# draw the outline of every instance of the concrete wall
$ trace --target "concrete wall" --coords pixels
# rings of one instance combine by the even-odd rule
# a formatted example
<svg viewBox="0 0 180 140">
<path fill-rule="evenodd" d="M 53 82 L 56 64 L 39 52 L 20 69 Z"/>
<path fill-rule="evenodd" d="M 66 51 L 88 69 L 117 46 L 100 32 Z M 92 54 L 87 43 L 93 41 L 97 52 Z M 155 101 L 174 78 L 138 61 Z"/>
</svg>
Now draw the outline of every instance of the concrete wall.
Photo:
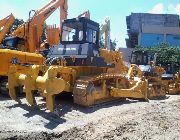
<svg viewBox="0 0 180 140">
<path fill-rule="evenodd" d="M 180 46 L 180 35 L 167 35 L 166 38 L 168 43 L 175 46 Z"/>
<path fill-rule="evenodd" d="M 126 20 L 128 29 L 129 29 L 133 32 L 141 32 L 143 24 L 144 25 L 153 25 L 165 27 L 179 27 L 179 17 L 178 15 L 168 14 L 157 14 L 141 13 L 133 13 L 129 16 L 127 16 Z"/>
<path fill-rule="evenodd" d="M 155 46 L 156 45 L 160 43 L 164 42 L 164 35 L 160 34 L 152 34 L 142 33 L 140 34 L 139 35 L 139 45 L 145 47 Z"/>
<path fill-rule="evenodd" d="M 167 27 L 157 26 L 143 25 L 142 28 L 142 33 L 146 33 L 157 34 L 165 34 L 176 35 L 180 35 L 180 27 Z"/>
<path fill-rule="evenodd" d="M 179 41 L 177 37 L 180 36 L 180 22 L 179 15 L 171 14 L 158 14 L 140 13 L 132 13 L 131 15 L 126 17 L 127 27 L 127 31 L 129 38 L 129 40 L 127 40 L 127 46 L 128 48 L 132 48 L 137 45 L 137 41 L 138 43 L 138 45 L 149 46 L 153 46 L 163 42 L 167 42 L 171 44 L 172 45 L 176 45 L 180 46 Z M 135 38 L 134 35 L 135 34 L 137 35 Z"/>
<path fill-rule="evenodd" d="M 180 35 L 170 35 L 158 34 L 142 33 L 140 34 L 139 35 L 139 45 L 143 47 L 149 47 L 157 45 L 164 42 L 169 44 L 173 46 L 180 46 Z"/>
</svg>

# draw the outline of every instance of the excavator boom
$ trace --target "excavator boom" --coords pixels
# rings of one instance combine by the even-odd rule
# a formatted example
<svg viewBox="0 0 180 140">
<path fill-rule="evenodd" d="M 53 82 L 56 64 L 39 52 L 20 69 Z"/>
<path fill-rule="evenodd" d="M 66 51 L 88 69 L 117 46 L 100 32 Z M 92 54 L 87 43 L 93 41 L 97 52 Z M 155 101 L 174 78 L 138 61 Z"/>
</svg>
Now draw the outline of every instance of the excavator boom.
<svg viewBox="0 0 180 140">
<path fill-rule="evenodd" d="M 0 21 L 0 44 L 1 44 L 7 33 L 14 22 L 15 18 L 14 18 L 13 14 L 11 14 L 5 18 L 1 20 Z"/>
<path fill-rule="evenodd" d="M 106 17 L 102 23 L 100 27 L 100 31 L 99 36 L 101 37 L 104 33 L 105 35 L 105 48 L 109 50 L 110 50 L 110 21 L 109 17 Z"/>
<path fill-rule="evenodd" d="M 23 38 L 25 41 L 25 47 L 28 52 L 35 52 L 39 51 L 39 49 L 41 41 L 41 37 L 43 32 L 43 28 L 44 22 L 56 9 L 60 7 L 60 27 L 62 23 L 67 17 L 67 13 L 68 7 L 67 0 L 53 0 L 45 6 L 40 10 L 36 11 L 35 12 L 34 16 L 27 21 L 27 22 L 22 25 L 10 35 L 14 37 Z M 30 14 L 28 15 L 31 15 L 31 11 Z"/>
</svg>

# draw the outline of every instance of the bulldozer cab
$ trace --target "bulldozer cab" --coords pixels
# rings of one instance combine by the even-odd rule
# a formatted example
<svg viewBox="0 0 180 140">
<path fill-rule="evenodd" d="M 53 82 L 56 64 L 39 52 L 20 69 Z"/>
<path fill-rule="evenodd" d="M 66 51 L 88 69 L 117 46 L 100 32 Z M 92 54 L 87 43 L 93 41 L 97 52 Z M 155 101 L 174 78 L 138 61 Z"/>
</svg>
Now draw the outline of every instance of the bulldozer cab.
<svg viewBox="0 0 180 140">
<path fill-rule="evenodd" d="M 84 17 L 80 17 L 82 18 L 78 18 L 68 19 L 63 22 L 61 29 L 61 35 L 60 44 L 50 48 L 48 52 L 47 59 L 48 64 L 52 65 L 53 64 L 57 64 L 57 61 L 61 62 L 62 60 L 64 61 L 65 60 L 67 66 L 93 66 L 106 67 L 107 65 L 102 57 L 100 57 L 99 36 L 99 24 L 91 20 Z"/>
<path fill-rule="evenodd" d="M 153 54 L 151 54 L 145 51 L 133 51 L 131 55 L 131 59 L 130 60 L 131 64 L 144 65 L 150 65 L 151 61 L 154 61 L 156 64 L 156 54 L 151 53 Z"/>
<path fill-rule="evenodd" d="M 131 55 L 131 59 L 130 60 L 131 64 L 144 65 L 148 65 L 148 53 L 143 51 L 133 51 Z"/>
<path fill-rule="evenodd" d="M 89 43 L 93 44 L 97 46 L 99 46 L 99 24 L 91 20 L 84 17 L 82 17 L 80 18 L 68 19 L 64 21 L 63 25 L 62 23 L 61 38 L 61 44 L 80 44 Z"/>
</svg>

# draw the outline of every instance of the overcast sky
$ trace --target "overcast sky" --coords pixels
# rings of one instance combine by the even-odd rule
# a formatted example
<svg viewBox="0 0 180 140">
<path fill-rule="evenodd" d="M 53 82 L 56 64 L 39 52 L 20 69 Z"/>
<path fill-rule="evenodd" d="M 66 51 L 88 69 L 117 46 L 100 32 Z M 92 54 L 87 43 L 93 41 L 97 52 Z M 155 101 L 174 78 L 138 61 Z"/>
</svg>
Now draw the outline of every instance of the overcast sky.
<svg viewBox="0 0 180 140">
<path fill-rule="evenodd" d="M 168 13 L 179 14 L 180 16 L 180 0 L 127 0 L 125 1 L 117 0 L 70 0 L 68 2 L 69 7 L 68 14 L 68 18 L 73 18 L 87 10 L 90 10 L 91 14 L 91 19 L 97 22 L 101 23 L 103 19 L 107 16 L 109 16 L 111 20 L 111 38 L 113 39 L 117 38 L 116 39 L 118 42 L 118 47 L 126 47 L 125 40 L 127 36 L 126 17 L 127 16 L 134 12 L 140 12 L 145 13 L 147 12 L 160 14 L 163 13 Z M 36 10 L 40 9 L 42 7 L 49 2 L 51 1 L 49 0 L 1 0 L 0 16 L 0 20 L 11 13 L 13 13 L 14 14 L 16 18 L 27 20 L 29 11 L 33 9 Z M 47 24 L 58 24 L 59 26 L 59 11 L 57 11 L 47 20 Z"/>
</svg>

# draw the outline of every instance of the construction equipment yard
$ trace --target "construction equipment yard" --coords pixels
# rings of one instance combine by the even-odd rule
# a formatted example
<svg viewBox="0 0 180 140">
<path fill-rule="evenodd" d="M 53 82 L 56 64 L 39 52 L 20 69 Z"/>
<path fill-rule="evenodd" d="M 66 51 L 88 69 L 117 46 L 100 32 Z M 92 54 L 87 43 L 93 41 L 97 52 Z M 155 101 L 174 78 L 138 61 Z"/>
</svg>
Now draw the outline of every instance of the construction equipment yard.
<svg viewBox="0 0 180 140">
<path fill-rule="evenodd" d="M 70 18 L 69 9 L 74 9 L 79 6 L 72 6 L 73 2 L 69 0 L 52 0 L 44 6 L 39 4 L 39 10 L 30 10 L 28 18 L 26 21 L 16 18 L 16 12 L 11 14 L 0 20 L 0 139 L 21 140 L 36 140 L 40 139 L 51 140 L 57 139 L 80 140 L 90 140 L 94 139 L 101 140 L 161 140 L 180 140 L 180 46 L 180 35 L 179 37 L 180 21 L 179 16 L 172 16 L 178 19 L 175 27 L 169 27 L 159 28 L 154 25 L 159 26 L 161 22 L 170 21 L 171 14 L 167 20 L 162 16 L 157 16 L 151 13 L 150 16 L 157 20 L 161 17 L 160 23 L 155 21 L 152 27 L 145 30 L 145 26 L 140 25 L 142 20 L 139 20 L 139 28 L 144 29 L 138 35 L 128 29 L 129 38 L 126 43 L 130 45 L 129 50 L 122 52 L 116 40 L 112 40 L 115 33 L 114 30 L 115 25 L 110 16 L 106 16 L 101 24 L 93 19 L 102 18 L 90 13 L 94 8 L 77 15 Z M 131 29 L 130 25 L 138 25 L 130 15 L 127 19 L 127 28 Z M 58 15 L 54 16 L 51 25 L 47 25 L 46 21 L 57 10 L 59 10 Z M 158 31 L 164 35 L 152 34 L 151 29 L 166 29 L 166 32 Z M 138 14 L 145 22 L 149 15 Z M 150 46 L 156 41 L 157 46 L 148 47 L 147 43 L 151 40 Z M 54 23 L 58 18 L 59 26 Z M 84 9 L 80 2 L 78 5 Z M 169 36 L 170 33 L 174 33 L 173 35 Z M 173 32 L 169 31 L 173 28 Z M 137 43 L 145 44 L 146 46 Z M 26 6 L 23 2 L 22 5 Z"/>
<path fill-rule="evenodd" d="M 134 140 L 138 140 L 142 139 L 147 140 L 151 139 L 154 140 L 180 140 L 180 95 L 169 95 L 166 99 L 160 100 L 152 100 L 148 102 L 141 102 L 134 100 L 128 100 L 116 101 L 104 104 L 101 104 L 90 108 L 86 108 L 78 106 L 72 103 L 72 99 L 65 97 L 59 97 L 57 107 L 59 108 L 53 113 L 49 113 L 44 111 L 43 101 L 39 102 L 38 108 L 33 108 L 26 105 L 25 99 L 22 99 L 22 104 L 20 105 L 13 101 L 8 98 L 1 97 L 0 106 L 0 135 L 1 139 L 23 139 L 27 140 L 40 139 L 49 139 L 47 140 L 56 139 L 78 139 L 76 140 L 85 139 L 101 139 Z M 39 97 L 35 98 L 40 101 L 43 98 Z"/>
</svg>

